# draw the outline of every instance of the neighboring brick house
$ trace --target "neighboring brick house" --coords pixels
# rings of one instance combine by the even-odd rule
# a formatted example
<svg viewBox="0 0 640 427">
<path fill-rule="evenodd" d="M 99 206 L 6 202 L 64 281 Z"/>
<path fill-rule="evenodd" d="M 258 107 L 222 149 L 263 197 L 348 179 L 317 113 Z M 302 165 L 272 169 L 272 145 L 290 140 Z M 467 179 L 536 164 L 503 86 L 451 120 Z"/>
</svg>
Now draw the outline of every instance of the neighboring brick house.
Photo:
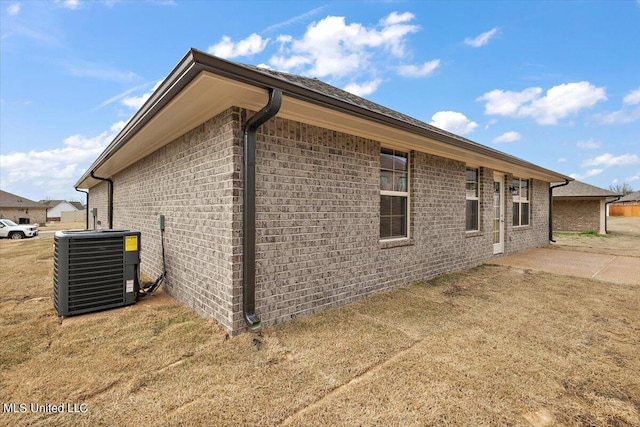
<svg viewBox="0 0 640 427">
<path fill-rule="evenodd" d="M 4 191 L 0 190 L 0 218 L 4 218 L 9 219 L 18 224 L 38 224 L 45 223 L 46 219 L 46 206 L 32 200 Z"/>
<path fill-rule="evenodd" d="M 609 214 L 612 216 L 640 216 L 640 191 L 635 191 L 637 192 L 630 193 L 621 198 L 617 201 L 610 204 L 610 209 Z"/>
<path fill-rule="evenodd" d="M 101 225 L 142 231 L 142 271 L 155 278 L 161 271 L 160 238 L 155 216 L 166 215 L 167 292 L 202 315 L 215 317 L 231 333 L 263 325 L 270 325 L 355 301 L 376 292 L 478 265 L 493 257 L 549 244 L 549 183 L 570 178 L 439 129 L 313 79 L 232 63 L 192 49 L 76 184 L 76 188 L 89 189 L 88 210 L 95 208 Z"/>
<path fill-rule="evenodd" d="M 553 189 L 553 225 L 554 231 L 580 232 L 587 232 L 592 231 L 602 234 L 606 234 L 606 202 L 615 200 L 618 195 L 608 190 L 597 187 L 578 181 L 572 181 L 567 185 L 558 187 Z"/>
</svg>

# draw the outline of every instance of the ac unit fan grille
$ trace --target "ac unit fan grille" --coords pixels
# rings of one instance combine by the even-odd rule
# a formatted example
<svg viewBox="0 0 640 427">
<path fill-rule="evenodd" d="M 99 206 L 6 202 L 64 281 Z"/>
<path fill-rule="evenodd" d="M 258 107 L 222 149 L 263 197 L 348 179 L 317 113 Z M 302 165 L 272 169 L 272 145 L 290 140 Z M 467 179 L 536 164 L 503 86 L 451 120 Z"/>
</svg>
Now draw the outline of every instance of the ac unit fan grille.
<svg viewBox="0 0 640 427">
<path fill-rule="evenodd" d="M 124 301 L 123 285 L 124 277 L 123 241 L 122 237 L 111 238 L 71 240 L 69 244 L 68 289 L 69 312 L 78 312 L 111 305 L 122 305 Z"/>
</svg>

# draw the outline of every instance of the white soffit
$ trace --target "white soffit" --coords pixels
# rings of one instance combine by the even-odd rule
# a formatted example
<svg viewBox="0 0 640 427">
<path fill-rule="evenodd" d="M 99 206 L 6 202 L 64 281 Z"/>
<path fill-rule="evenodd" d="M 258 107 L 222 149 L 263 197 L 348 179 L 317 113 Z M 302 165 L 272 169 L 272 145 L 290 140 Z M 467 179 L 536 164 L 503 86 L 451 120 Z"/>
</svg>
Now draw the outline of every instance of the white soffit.
<svg viewBox="0 0 640 427">
<path fill-rule="evenodd" d="M 268 92 L 264 89 L 242 83 L 206 72 L 202 72 L 177 95 L 125 144 L 106 161 L 95 173 L 99 176 L 111 176 L 161 148 L 216 115 L 233 106 L 238 106 L 255 110 L 261 109 L 268 101 Z"/>
</svg>

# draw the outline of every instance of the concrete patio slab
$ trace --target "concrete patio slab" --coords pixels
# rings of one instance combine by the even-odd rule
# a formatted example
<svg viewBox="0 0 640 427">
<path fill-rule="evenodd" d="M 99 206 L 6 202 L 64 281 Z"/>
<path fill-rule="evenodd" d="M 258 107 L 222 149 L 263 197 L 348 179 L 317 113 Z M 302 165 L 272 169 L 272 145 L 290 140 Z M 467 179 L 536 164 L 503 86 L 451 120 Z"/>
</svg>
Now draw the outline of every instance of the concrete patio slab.
<svg viewBox="0 0 640 427">
<path fill-rule="evenodd" d="M 640 258 L 634 257 L 620 256 L 554 249 L 550 248 L 539 248 L 491 260 L 488 264 L 508 266 L 525 269 L 529 269 L 576 277 L 591 278 L 608 282 L 640 285 Z"/>
</svg>

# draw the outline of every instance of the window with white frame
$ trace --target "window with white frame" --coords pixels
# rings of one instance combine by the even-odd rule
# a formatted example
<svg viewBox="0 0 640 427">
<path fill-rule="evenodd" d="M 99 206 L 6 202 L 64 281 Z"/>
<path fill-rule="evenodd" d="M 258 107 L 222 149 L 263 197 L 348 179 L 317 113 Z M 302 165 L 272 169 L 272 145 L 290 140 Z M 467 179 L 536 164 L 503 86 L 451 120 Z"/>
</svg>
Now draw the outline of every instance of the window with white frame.
<svg viewBox="0 0 640 427">
<path fill-rule="evenodd" d="M 466 207 L 465 211 L 466 225 L 466 231 L 479 231 L 479 169 L 467 167 L 465 175 L 466 177 Z"/>
<path fill-rule="evenodd" d="M 513 177 L 513 184 L 511 188 L 513 200 L 513 226 L 525 226 L 529 225 L 530 213 L 530 191 L 531 189 L 530 180 Z"/>
<path fill-rule="evenodd" d="M 391 239 L 404 238 L 408 237 L 408 201 L 409 195 L 408 180 L 409 176 L 408 161 L 408 153 L 390 149 L 382 148 L 380 156 L 380 239 Z"/>
</svg>

